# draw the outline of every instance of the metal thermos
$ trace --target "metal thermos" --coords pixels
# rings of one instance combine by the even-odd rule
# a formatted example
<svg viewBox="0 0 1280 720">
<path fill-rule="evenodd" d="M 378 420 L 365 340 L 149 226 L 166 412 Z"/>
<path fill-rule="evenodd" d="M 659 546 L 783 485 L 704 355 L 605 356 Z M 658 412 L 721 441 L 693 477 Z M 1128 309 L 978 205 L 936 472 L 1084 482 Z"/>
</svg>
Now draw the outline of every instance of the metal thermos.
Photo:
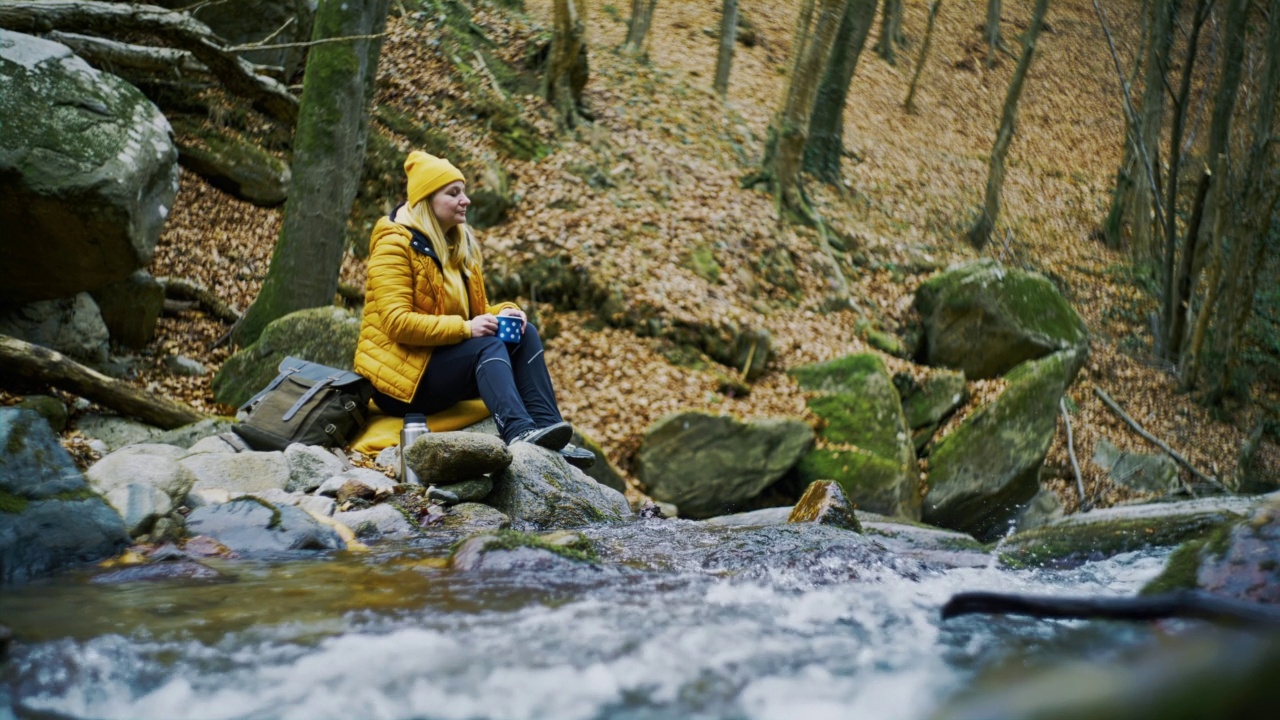
<svg viewBox="0 0 1280 720">
<path fill-rule="evenodd" d="M 408 467 L 405 456 L 408 448 L 417 438 L 430 432 L 426 422 L 426 415 L 419 413 L 408 413 L 404 419 L 404 424 L 400 436 L 400 478 L 402 483 L 420 485 L 421 483 L 415 472 Z"/>
</svg>

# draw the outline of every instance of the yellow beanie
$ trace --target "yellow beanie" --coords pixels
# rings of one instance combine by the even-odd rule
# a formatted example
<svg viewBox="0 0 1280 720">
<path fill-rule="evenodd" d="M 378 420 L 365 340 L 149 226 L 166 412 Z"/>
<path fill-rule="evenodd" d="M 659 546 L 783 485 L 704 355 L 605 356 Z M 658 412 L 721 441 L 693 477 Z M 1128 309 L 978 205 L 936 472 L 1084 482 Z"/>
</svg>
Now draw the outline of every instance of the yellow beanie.
<svg viewBox="0 0 1280 720">
<path fill-rule="evenodd" d="M 404 166 L 407 177 L 408 202 L 411 207 L 438 190 L 455 181 L 464 180 L 462 173 L 447 160 L 419 151 L 413 151 L 407 156 Z"/>
</svg>

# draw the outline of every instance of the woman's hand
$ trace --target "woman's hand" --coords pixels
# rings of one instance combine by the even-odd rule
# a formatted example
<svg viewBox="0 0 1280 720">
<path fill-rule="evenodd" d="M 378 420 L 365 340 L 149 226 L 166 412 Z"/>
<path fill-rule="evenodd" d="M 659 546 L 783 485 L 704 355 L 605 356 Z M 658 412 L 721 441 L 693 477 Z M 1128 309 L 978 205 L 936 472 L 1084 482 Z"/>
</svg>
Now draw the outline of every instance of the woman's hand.
<svg viewBox="0 0 1280 720">
<path fill-rule="evenodd" d="M 499 312 L 499 316 L 513 316 L 518 317 L 522 320 L 521 331 L 523 333 L 527 326 L 527 316 L 522 310 L 514 308 L 505 308 Z"/>
<path fill-rule="evenodd" d="M 497 334 L 498 323 L 496 317 L 491 314 L 484 314 L 472 318 L 470 321 L 471 331 L 471 338 L 477 338 L 487 336 L 493 336 Z"/>
</svg>

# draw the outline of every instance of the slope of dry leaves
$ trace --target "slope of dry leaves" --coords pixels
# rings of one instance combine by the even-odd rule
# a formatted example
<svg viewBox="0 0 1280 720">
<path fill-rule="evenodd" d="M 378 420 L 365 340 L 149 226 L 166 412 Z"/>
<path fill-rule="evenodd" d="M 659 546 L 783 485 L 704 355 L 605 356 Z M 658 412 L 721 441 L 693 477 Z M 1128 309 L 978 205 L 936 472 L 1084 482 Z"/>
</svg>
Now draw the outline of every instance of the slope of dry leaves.
<svg viewBox="0 0 1280 720">
<path fill-rule="evenodd" d="M 766 327 L 773 334 L 776 357 L 747 394 L 720 391 L 722 375 L 671 363 L 660 342 L 594 322 L 588 308 L 538 307 L 549 333 L 548 356 L 565 415 L 602 443 L 614 461 L 628 472 L 644 428 L 668 412 L 696 408 L 753 416 L 788 415 L 813 419 L 785 369 L 868 349 L 858 332 L 866 324 L 892 333 L 905 327 L 915 287 L 935 269 L 977 256 L 959 239 L 979 204 L 990 147 L 1013 62 L 1007 59 L 985 70 L 980 29 L 986 2 L 963 0 L 944 3 L 912 116 L 901 109 L 926 20 L 924 3 L 908 2 L 904 26 L 910 44 L 891 67 L 867 48 L 859 65 L 846 115 L 845 188 L 808 185 L 813 201 L 858 262 L 845 266 L 858 309 L 822 313 L 827 273 L 810 229 L 780 226 L 770 196 L 739 188 L 739 178 L 753 170 L 781 91 L 797 0 L 758 0 L 742 5 L 757 42 L 737 49 L 729 95 L 723 102 L 711 92 L 720 2 L 659 2 L 644 61 L 614 51 L 625 35 L 625 3 L 588 0 L 591 73 L 586 102 L 597 120 L 556 139 L 556 151 L 538 162 L 503 160 L 519 202 L 506 223 L 481 234 L 490 262 L 515 263 L 553 253 L 641 301 L 668 308 L 671 316 Z M 1004 214 L 988 254 L 1010 265 L 1045 272 L 1061 286 L 1092 330 L 1092 356 L 1070 394 L 1077 453 L 1095 505 L 1130 500 L 1088 462 L 1098 438 L 1106 436 L 1126 450 L 1152 451 L 1093 396 L 1093 387 L 1102 387 L 1146 427 L 1207 472 L 1230 479 L 1251 414 L 1245 407 L 1231 423 L 1217 421 L 1176 388 L 1176 378 L 1145 359 L 1140 321 L 1154 302 L 1125 279 L 1125 259 L 1089 239 L 1106 206 L 1123 130 L 1115 73 L 1088 0 L 1055 2 L 1023 96 L 1005 181 Z M 281 213 L 238 203 L 186 173 L 151 272 L 198 279 L 242 309 L 253 298 L 267 268 Z M 379 98 L 440 129 L 475 156 L 496 157 L 495 149 L 471 117 L 450 117 L 442 108 L 462 95 L 440 54 L 415 24 L 393 17 L 384 51 Z M 227 329 L 196 312 L 164 320 L 151 355 L 186 354 L 216 370 L 230 350 L 209 345 Z M 526 51 L 530 33 L 550 27 L 551 0 L 527 0 L 528 26 L 477 3 L 476 21 L 516 60 Z M 803 293 L 789 297 L 763 281 L 755 269 L 763 252 L 780 246 L 792 252 Z M 1045 470 L 1046 482 L 1072 511 L 1077 502 L 1061 423 Z M 206 378 L 180 380 L 153 369 L 138 381 L 213 411 Z M 1108 7 L 1122 48 L 1135 46 L 1137 1 Z M 556 126 L 540 100 L 525 97 L 528 118 L 551 141 Z M 1011 37 L 1025 27 L 1030 8 L 1006 5 L 1003 28 Z M 690 257 L 708 250 L 721 270 L 711 281 L 698 274 Z M 363 263 L 348 257 L 343 280 L 363 283 Z M 973 384 L 974 403 L 996 391 L 1000 383 Z M 1264 448 L 1263 467 L 1280 468 L 1280 451 Z M 904 361 L 887 357 L 891 372 L 919 370 Z"/>
</svg>

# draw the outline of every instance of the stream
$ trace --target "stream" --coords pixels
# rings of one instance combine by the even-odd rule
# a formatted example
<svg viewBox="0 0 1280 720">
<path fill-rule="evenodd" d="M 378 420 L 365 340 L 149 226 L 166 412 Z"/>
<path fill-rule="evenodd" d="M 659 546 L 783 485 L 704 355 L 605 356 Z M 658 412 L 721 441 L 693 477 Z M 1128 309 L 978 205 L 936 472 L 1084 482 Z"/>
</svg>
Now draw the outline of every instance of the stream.
<svg viewBox="0 0 1280 720">
<path fill-rule="evenodd" d="M 1149 626 L 977 616 L 941 622 L 938 609 L 956 591 L 985 590 L 1034 594 L 1130 596 L 1161 570 L 1167 551 L 1131 553 L 1065 570 L 1008 570 L 975 555 L 965 567 L 945 567 L 889 548 L 875 538 L 817 526 L 808 529 L 732 528 L 680 520 L 654 520 L 589 530 L 603 563 L 588 565 L 530 551 L 503 553 L 510 561 L 465 573 L 447 568 L 447 545 L 417 541 L 376 545 L 371 552 L 252 560 L 203 560 L 217 578 L 103 582 L 103 569 L 86 569 L 3 589 L 0 618 L 16 635 L 8 662 L 0 666 L 0 718 L 376 718 L 561 720 L 691 718 L 927 718 L 981 675 L 1009 666 L 1025 668 L 1067 660 L 1105 658 L 1152 641 L 1160 631 Z"/>
</svg>

